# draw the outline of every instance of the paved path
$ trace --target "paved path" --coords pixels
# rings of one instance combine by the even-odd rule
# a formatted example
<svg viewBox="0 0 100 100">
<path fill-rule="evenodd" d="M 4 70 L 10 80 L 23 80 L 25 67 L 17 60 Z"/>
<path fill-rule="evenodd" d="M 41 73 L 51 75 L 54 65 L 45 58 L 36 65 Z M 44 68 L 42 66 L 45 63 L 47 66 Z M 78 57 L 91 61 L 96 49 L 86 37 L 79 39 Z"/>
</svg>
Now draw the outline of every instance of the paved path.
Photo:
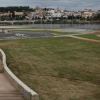
<svg viewBox="0 0 100 100">
<path fill-rule="evenodd" d="M 7 78 L 4 73 L 0 73 L 0 91 L 15 91 L 16 89 L 14 87 Z"/>
<path fill-rule="evenodd" d="M 16 90 L 16 89 L 10 82 L 7 78 L 4 73 L 0 73 L 0 100 L 24 100 L 26 99 L 22 96 L 24 95 L 21 95 L 19 91 Z"/>
<path fill-rule="evenodd" d="M 75 38 L 81 40 L 91 42 L 100 43 L 100 40 L 96 40 L 92 39 L 84 38 L 76 36 L 70 35 L 69 37 Z"/>
<path fill-rule="evenodd" d="M 57 34 L 54 36 L 52 37 L 70 37 L 74 38 L 85 41 L 91 42 L 100 43 L 100 40 L 96 40 L 92 39 L 84 38 L 76 36 L 74 35 L 77 35 L 88 34 L 90 33 L 84 33 L 80 34 L 76 34 L 66 35 L 57 35 Z"/>
<path fill-rule="evenodd" d="M 17 90 L 16 89 L 7 78 L 5 74 L 4 75 L 3 71 L 0 71 L 0 100 L 24 100 L 26 99 L 22 96 L 24 95 L 21 95 L 19 91 Z M 0 59 L 0 69 L 4 68 L 2 67 L 2 63 Z M 0 58 L 1 60 L 1 56 Z"/>
</svg>

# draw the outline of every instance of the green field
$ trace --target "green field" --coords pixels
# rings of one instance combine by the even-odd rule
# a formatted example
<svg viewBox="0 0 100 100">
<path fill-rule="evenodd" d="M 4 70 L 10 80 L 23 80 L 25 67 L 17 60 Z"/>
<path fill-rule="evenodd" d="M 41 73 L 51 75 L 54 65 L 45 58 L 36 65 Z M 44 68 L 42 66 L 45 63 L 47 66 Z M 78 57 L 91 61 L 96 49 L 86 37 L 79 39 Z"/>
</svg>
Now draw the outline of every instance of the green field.
<svg viewBox="0 0 100 100">
<path fill-rule="evenodd" d="M 7 62 L 8 66 L 14 73 L 20 79 L 31 88 L 39 94 L 40 98 L 40 100 L 100 100 L 100 44 L 86 42 L 79 40 L 71 38 L 65 37 L 61 37 L 59 38 L 38 38 L 34 39 L 4 40 L 0 41 L 0 48 L 2 48 L 6 54 L 7 56 Z"/>
<path fill-rule="evenodd" d="M 49 30 L 51 29 L 45 29 L 43 30 L 42 31 L 48 30 L 46 31 L 49 31 L 53 34 L 63 35 L 70 34 L 77 34 L 79 33 L 71 32 L 59 32 L 59 29 L 58 32 L 56 28 L 56 30 L 54 29 Z M 41 32 L 41 29 L 37 30 L 38 29 L 20 29 L 22 30 L 18 29 L 13 29 L 13 31 L 24 32 L 34 32 L 38 31 L 39 32 L 40 31 Z"/>
<path fill-rule="evenodd" d="M 79 33 L 71 32 L 61 32 L 52 30 L 50 32 L 53 34 L 65 35 L 64 34 L 66 35 L 67 34 L 77 34 Z"/>
<path fill-rule="evenodd" d="M 34 27 L 28 27 L 26 28 L 8 28 L 7 30 L 11 31 L 11 32 L 15 31 L 16 32 L 34 32 L 39 31 L 37 32 L 41 31 L 39 32 L 44 31 L 49 31 L 54 35 L 64 35 L 77 34 L 81 34 L 78 32 L 63 32 L 62 33 L 61 28 L 56 29 L 58 28 L 49 29 L 51 28 L 41 28 L 43 29 L 39 28 L 34 28 L 36 27 L 32 28 Z M 4 27 L 4 29 L 5 29 L 5 28 Z"/>
<path fill-rule="evenodd" d="M 100 37 L 99 37 L 94 34 L 85 34 L 83 35 L 76 35 L 76 36 L 85 38 L 97 40 L 100 40 Z"/>
</svg>

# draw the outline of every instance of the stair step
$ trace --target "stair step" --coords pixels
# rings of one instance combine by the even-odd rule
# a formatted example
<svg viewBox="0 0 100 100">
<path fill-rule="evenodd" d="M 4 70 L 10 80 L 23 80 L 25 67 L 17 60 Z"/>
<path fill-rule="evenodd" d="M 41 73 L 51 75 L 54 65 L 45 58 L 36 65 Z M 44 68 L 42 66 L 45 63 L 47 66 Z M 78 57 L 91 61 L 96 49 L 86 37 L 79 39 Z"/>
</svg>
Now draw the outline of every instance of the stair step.
<svg viewBox="0 0 100 100">
<path fill-rule="evenodd" d="M 18 91 L 0 91 L 0 100 L 26 100 L 22 94 Z"/>
<path fill-rule="evenodd" d="M 0 73 L 3 73 L 4 71 L 4 70 L 3 66 L 0 66 Z"/>
<path fill-rule="evenodd" d="M 0 100 L 12 100 L 10 99 L 15 100 L 21 100 L 19 99 L 24 100 L 25 100 L 25 98 L 20 96 L 18 97 L 19 96 L 15 97 L 10 97 L 6 96 L 8 97 L 3 96 L 2 98 L 0 95 Z"/>
<path fill-rule="evenodd" d="M 8 97 L 6 96 L 11 97 L 20 96 L 24 96 L 21 94 L 8 94 L 2 93 L 4 94 L 0 94 L 0 98 L 2 96 Z"/>
<path fill-rule="evenodd" d="M 6 91 L 1 90 L 0 93 L 20 93 L 20 92 L 16 90 Z"/>
<path fill-rule="evenodd" d="M 0 100 L 27 100 L 25 99 L 18 99 L 12 98 L 14 99 L 10 98 L 11 99 L 5 98 L 7 99 L 3 98 L 0 98 Z"/>
<path fill-rule="evenodd" d="M 20 94 L 20 92 L 0 92 L 0 94 Z"/>
</svg>

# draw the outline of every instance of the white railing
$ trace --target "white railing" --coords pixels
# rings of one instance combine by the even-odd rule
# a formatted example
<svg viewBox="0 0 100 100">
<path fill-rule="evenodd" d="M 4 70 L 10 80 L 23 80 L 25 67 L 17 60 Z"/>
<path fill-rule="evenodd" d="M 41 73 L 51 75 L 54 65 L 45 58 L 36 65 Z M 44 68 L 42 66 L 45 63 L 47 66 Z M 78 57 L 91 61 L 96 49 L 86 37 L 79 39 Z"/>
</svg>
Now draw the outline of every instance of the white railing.
<svg viewBox="0 0 100 100">
<path fill-rule="evenodd" d="M 4 67 L 4 72 L 6 76 L 17 90 L 20 91 L 21 95 L 22 93 L 26 99 L 27 100 L 39 100 L 39 97 L 37 93 L 32 90 L 27 86 L 20 80 L 15 76 L 7 66 L 6 61 L 6 56 L 4 52 L 0 49 L 1 57 L 2 55 L 2 60 Z"/>
</svg>

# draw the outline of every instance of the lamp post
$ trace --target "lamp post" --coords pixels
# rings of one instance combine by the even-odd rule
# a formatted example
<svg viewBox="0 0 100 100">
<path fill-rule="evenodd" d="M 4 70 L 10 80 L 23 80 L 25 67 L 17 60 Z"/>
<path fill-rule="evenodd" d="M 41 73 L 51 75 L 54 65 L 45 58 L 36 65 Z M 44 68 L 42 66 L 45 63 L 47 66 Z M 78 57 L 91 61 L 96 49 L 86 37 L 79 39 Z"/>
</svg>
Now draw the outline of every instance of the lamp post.
<svg viewBox="0 0 100 100">
<path fill-rule="evenodd" d="M 52 28 L 52 22 L 53 20 L 51 15 L 51 30 Z"/>
<path fill-rule="evenodd" d="M 86 23 L 87 19 L 87 16 L 85 16 L 85 28 L 87 31 L 87 21 Z"/>
<path fill-rule="evenodd" d="M 42 15 L 40 16 L 41 22 L 41 31 L 42 29 L 42 17 L 43 19 Z"/>
<path fill-rule="evenodd" d="M 42 29 L 42 17 L 41 19 L 41 31 Z"/>
<path fill-rule="evenodd" d="M 80 26 L 81 16 L 79 16 L 79 28 L 80 30 Z"/>
<path fill-rule="evenodd" d="M 41 37 L 42 35 L 42 23 L 43 15 L 42 14 L 40 15 L 41 21 Z"/>
<path fill-rule="evenodd" d="M 72 28 L 73 26 L 73 12 L 72 14 Z"/>
</svg>

